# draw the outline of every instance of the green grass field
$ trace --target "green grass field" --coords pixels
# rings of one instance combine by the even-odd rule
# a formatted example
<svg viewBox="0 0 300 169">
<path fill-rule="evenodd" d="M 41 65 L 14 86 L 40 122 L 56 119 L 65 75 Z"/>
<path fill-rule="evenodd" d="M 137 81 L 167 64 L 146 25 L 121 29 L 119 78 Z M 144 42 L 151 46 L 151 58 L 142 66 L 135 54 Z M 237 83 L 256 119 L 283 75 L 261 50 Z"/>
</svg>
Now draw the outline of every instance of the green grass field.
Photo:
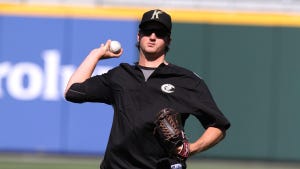
<svg viewBox="0 0 300 169">
<path fill-rule="evenodd" d="M 85 157 L 79 156 L 59 156 L 40 154 L 35 155 L 29 154 L 31 155 L 25 154 L 0 154 L 0 169 L 99 169 L 100 157 L 96 157 L 86 156 Z M 188 169 L 300 169 L 300 164 L 292 164 L 275 162 L 249 162 L 243 161 L 207 160 L 189 160 L 188 163 Z"/>
</svg>

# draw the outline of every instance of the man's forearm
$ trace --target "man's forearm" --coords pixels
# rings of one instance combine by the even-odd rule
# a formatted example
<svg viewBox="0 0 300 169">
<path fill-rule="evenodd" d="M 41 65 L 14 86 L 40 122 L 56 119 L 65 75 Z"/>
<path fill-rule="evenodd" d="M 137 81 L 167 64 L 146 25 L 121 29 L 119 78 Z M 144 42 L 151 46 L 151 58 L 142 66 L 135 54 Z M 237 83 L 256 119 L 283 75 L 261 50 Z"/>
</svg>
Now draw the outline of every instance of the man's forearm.
<svg viewBox="0 0 300 169">
<path fill-rule="evenodd" d="M 190 144 L 190 149 L 191 155 L 204 151 L 212 147 L 221 141 L 225 136 L 225 131 L 223 131 L 217 128 L 212 127 L 208 127 L 199 139 L 193 143 Z"/>
<path fill-rule="evenodd" d="M 98 62 L 98 60 L 95 56 L 94 58 L 92 51 L 84 60 L 80 65 L 75 71 L 70 78 L 67 84 L 65 91 L 65 94 L 68 91 L 72 84 L 77 83 L 78 83 L 82 82 L 91 77 L 92 74 Z"/>
</svg>

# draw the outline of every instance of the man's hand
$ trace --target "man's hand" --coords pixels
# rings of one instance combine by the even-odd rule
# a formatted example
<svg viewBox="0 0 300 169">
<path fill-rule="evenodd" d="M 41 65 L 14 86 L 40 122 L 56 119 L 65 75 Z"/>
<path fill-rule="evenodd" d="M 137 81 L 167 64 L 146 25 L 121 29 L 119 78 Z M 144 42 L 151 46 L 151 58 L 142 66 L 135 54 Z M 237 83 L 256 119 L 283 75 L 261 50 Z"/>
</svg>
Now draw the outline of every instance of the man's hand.
<svg viewBox="0 0 300 169">
<path fill-rule="evenodd" d="M 108 41 L 104 44 L 102 43 L 99 48 L 96 48 L 91 51 L 89 55 L 89 56 L 94 57 L 95 57 L 99 60 L 103 59 L 116 58 L 120 57 L 121 56 L 123 52 L 123 48 L 122 47 L 119 53 L 114 53 L 109 50 L 109 45 L 110 47 L 111 40 L 106 40 Z"/>
</svg>

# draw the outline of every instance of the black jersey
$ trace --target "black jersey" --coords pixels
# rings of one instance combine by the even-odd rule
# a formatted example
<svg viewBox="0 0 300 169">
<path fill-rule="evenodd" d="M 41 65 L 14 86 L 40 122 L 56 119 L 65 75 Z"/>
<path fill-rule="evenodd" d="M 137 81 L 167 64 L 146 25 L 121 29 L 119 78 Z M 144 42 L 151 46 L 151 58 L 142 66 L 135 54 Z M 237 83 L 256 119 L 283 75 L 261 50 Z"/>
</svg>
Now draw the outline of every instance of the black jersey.
<svg viewBox="0 0 300 169">
<path fill-rule="evenodd" d="M 100 167 L 102 169 L 155 169 L 158 161 L 163 158 L 168 157 L 168 155 L 163 149 L 153 134 L 155 114 L 162 109 L 167 107 L 175 109 L 182 114 L 183 125 L 189 115 L 192 114 L 200 121 L 204 128 L 210 127 L 216 127 L 225 130 L 231 125 L 218 108 L 213 99 L 204 81 L 192 72 L 184 68 L 171 64 L 166 65 L 162 63 L 151 75 L 146 82 L 139 66 L 123 63 L 102 75 L 98 75 L 90 78 L 82 83 L 76 83 L 72 85 L 66 94 L 66 99 L 73 102 L 100 102 L 112 105 L 114 109 L 114 113 L 113 122 L 109 139 L 104 158 Z"/>
</svg>

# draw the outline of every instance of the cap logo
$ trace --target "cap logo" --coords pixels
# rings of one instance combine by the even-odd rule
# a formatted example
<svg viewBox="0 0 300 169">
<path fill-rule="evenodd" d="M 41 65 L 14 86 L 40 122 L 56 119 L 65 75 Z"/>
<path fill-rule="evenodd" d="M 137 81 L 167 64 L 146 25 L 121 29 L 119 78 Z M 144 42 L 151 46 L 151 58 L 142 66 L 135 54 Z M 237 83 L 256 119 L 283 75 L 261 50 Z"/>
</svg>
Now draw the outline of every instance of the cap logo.
<svg viewBox="0 0 300 169">
<path fill-rule="evenodd" d="M 151 19 L 159 19 L 159 14 L 162 14 L 162 11 L 158 10 L 154 10 L 153 14 L 152 15 Z"/>
</svg>

